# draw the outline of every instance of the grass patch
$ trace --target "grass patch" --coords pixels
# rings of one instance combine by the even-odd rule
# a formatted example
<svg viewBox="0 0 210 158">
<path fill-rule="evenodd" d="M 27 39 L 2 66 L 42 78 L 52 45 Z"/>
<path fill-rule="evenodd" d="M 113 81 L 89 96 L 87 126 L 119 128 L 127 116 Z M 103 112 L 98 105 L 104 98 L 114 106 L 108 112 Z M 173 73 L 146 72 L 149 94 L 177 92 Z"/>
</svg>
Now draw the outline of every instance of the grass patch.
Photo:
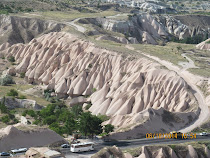
<svg viewBox="0 0 210 158">
<path fill-rule="evenodd" d="M 19 91 L 17 92 L 21 95 L 19 96 L 24 96 L 28 99 L 34 100 L 40 105 L 45 106 L 51 103 L 45 100 L 45 99 L 41 97 L 37 97 L 30 95 L 22 93 L 21 91 L 23 91 L 33 87 L 33 85 L 28 85 L 28 84 L 26 85 L 14 85 L 4 86 L 0 86 L 0 97 L 6 96 L 6 95 L 11 89 L 15 89 Z"/>
<path fill-rule="evenodd" d="M 139 50 L 147 54 L 158 57 L 161 59 L 168 61 L 176 65 L 178 65 L 178 62 L 187 62 L 187 61 L 183 56 L 182 58 L 181 53 L 188 50 L 196 48 L 195 47 L 195 45 L 189 44 L 183 44 L 171 42 L 170 42 L 163 46 L 156 45 L 144 44 L 134 44 L 130 46 L 132 46 L 137 50 Z"/>
<path fill-rule="evenodd" d="M 187 70 L 192 73 L 197 75 L 206 77 L 210 77 L 210 73 L 209 68 L 192 68 Z"/>
<path fill-rule="evenodd" d="M 51 11 L 39 12 L 35 13 L 41 16 L 41 17 L 57 20 L 59 21 L 64 20 L 72 20 L 78 18 L 93 17 L 91 18 L 98 17 L 111 16 L 116 14 L 119 12 L 113 11 L 105 11 L 94 13 L 82 13 L 78 11 L 74 11 L 76 10 L 72 11 L 65 12 L 57 11 Z"/>
</svg>

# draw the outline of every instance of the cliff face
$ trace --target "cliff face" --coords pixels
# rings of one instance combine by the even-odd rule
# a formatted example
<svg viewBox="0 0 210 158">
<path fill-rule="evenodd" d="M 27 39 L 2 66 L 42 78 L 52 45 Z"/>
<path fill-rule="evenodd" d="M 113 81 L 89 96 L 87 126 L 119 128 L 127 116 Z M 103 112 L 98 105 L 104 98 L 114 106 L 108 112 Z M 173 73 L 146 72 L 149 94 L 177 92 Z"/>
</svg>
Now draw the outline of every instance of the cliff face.
<svg viewBox="0 0 210 158">
<path fill-rule="evenodd" d="M 171 130 L 175 128 L 180 128 L 197 117 L 193 112 L 186 115 L 187 111 L 196 111 L 196 105 L 197 103 L 186 82 L 175 73 L 160 68 L 158 64 L 152 62 L 145 58 L 140 58 L 136 59 L 130 56 L 125 57 L 121 54 L 96 47 L 94 44 L 83 40 L 70 34 L 61 32 L 59 33 L 50 33 L 33 40 L 27 44 L 15 44 L 10 47 L 6 44 L 0 45 L 0 53 L 7 57 L 13 55 L 18 64 L 15 71 L 18 73 L 24 72 L 26 80 L 31 83 L 45 84 L 47 88 L 54 89 L 59 97 L 69 97 L 74 98 L 80 96 L 90 96 L 88 99 L 92 104 L 89 110 L 94 114 L 101 114 L 111 116 L 109 122 L 120 128 L 124 128 L 133 125 L 138 122 L 138 125 L 145 122 L 150 118 L 151 112 L 147 109 L 159 109 L 159 112 L 151 114 L 155 116 L 153 121 L 157 120 L 159 115 L 163 114 L 162 108 L 172 112 L 182 113 L 179 117 L 183 117 L 182 121 L 176 127 L 176 123 L 166 130 Z M 186 116 L 191 115 L 191 120 L 182 116 Z M 139 137 L 138 132 L 132 136 Z M 132 134 L 132 132 L 127 134 Z"/>
<path fill-rule="evenodd" d="M 0 15 L 0 27 L 1 37 L 0 44 L 7 42 L 11 44 L 20 43 L 26 43 L 30 41 L 37 36 L 43 33 L 53 32 L 56 31 L 60 31 L 64 26 L 64 24 L 58 24 L 54 22 L 48 22 L 43 20 L 28 18 L 12 16 Z"/>
<path fill-rule="evenodd" d="M 206 34 L 209 34 L 209 29 L 210 25 L 209 22 L 205 22 L 205 20 L 209 21 L 210 17 L 208 16 L 190 16 L 188 20 L 188 16 L 175 16 L 175 17 L 167 15 L 160 15 L 140 14 L 129 18 L 129 20 L 117 20 L 109 18 L 90 18 L 86 19 L 88 22 L 99 26 L 101 25 L 104 29 L 116 32 L 119 32 L 129 37 L 133 37 L 135 38 L 140 42 L 142 42 L 152 44 L 157 44 L 159 40 L 163 41 L 167 41 L 168 39 L 169 38 L 173 36 L 182 39 L 189 37 L 192 37 L 196 35 L 202 35 L 206 36 Z M 192 22 L 194 21 L 195 23 Z"/>
</svg>

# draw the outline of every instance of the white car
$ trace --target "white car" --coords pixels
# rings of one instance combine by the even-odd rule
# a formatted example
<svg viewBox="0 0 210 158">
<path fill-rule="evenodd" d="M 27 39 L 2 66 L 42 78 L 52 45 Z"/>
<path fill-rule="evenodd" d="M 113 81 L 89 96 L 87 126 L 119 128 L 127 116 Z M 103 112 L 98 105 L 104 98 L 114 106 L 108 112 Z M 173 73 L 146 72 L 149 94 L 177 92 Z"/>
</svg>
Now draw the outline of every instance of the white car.
<svg viewBox="0 0 210 158">
<path fill-rule="evenodd" d="M 209 135 L 205 132 L 200 133 L 201 136 L 205 136 Z"/>
<path fill-rule="evenodd" d="M 18 149 L 14 149 L 10 151 L 13 153 L 18 153 L 25 152 L 29 149 L 25 148 L 22 148 Z"/>
</svg>

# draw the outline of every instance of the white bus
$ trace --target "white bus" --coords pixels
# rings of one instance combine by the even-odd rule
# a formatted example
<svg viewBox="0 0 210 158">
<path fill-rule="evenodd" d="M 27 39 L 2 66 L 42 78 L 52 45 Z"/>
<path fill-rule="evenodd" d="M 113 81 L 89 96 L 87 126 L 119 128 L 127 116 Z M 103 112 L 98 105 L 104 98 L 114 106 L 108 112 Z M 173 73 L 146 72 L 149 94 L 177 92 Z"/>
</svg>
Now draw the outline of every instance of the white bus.
<svg viewBox="0 0 210 158">
<path fill-rule="evenodd" d="M 90 151 L 94 150 L 94 143 L 92 142 L 83 142 L 85 143 L 71 144 L 71 146 L 70 151 L 73 152 L 79 152 L 86 151 Z"/>
</svg>

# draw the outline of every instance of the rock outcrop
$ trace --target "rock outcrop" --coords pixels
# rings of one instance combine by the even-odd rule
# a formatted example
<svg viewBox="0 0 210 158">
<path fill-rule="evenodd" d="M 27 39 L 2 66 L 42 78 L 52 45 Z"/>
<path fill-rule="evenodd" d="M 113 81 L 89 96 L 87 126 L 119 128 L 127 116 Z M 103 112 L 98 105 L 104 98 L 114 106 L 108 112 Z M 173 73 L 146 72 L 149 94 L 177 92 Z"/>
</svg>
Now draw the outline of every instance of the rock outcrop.
<svg viewBox="0 0 210 158">
<path fill-rule="evenodd" d="M 38 110 L 42 109 L 42 106 L 38 104 L 37 103 L 36 101 L 28 99 L 20 99 L 7 97 L 5 98 L 0 98 L 0 102 L 4 101 L 4 104 L 10 109 L 20 108 L 24 108 Z"/>
<path fill-rule="evenodd" d="M 176 128 L 175 126 L 171 129 L 182 127 L 196 118 L 197 102 L 185 81 L 175 73 L 161 68 L 159 64 L 152 62 L 145 58 L 136 58 L 129 56 L 125 56 L 119 53 L 96 47 L 93 43 L 88 42 L 70 34 L 69 33 L 49 33 L 31 41 L 27 44 L 16 44 L 10 47 L 3 45 L 0 46 L 1 54 L 3 53 L 6 57 L 13 55 L 18 64 L 15 69 L 17 73 L 25 72 L 25 79 L 30 83 L 36 83 L 45 85 L 49 89 L 55 89 L 56 94 L 60 97 L 64 97 L 68 96 L 72 98 L 83 96 L 90 96 L 90 101 L 92 105 L 89 110 L 96 115 L 101 114 L 111 116 L 109 122 L 119 127 L 126 125 L 128 126 L 138 122 L 144 123 L 151 114 L 155 116 L 154 119 L 159 116 L 147 109 L 153 109 L 160 110 L 163 115 L 163 108 L 168 111 L 173 112 L 180 113 L 179 117 L 183 117 L 191 115 L 191 119 L 182 119 L 181 123 Z M 137 133 L 134 137 L 141 136 Z"/>
<path fill-rule="evenodd" d="M 157 44 L 160 40 L 164 42 L 168 41 L 171 37 L 175 37 L 179 39 L 184 39 L 188 37 L 193 37 L 197 35 L 201 35 L 205 38 L 209 33 L 210 23 L 207 21 L 210 21 L 210 17 L 208 16 L 198 16 L 194 15 L 190 16 L 180 16 L 160 15 L 141 14 L 137 14 L 139 15 L 129 16 L 131 17 L 126 20 L 118 20 L 110 18 L 87 18 L 85 21 L 98 26 L 102 26 L 104 29 L 112 31 L 121 33 L 127 36 L 137 38 L 138 42 L 142 42 L 150 44 Z M 189 21 L 188 17 L 191 19 Z"/>
<path fill-rule="evenodd" d="M 210 52 L 210 39 L 208 39 L 202 42 L 197 45 L 196 44 L 196 48 L 203 50 L 209 50 Z"/>
<path fill-rule="evenodd" d="M 11 150 L 13 147 L 13 149 L 21 147 L 26 147 L 26 148 L 34 146 L 42 146 L 47 145 L 58 142 L 66 142 L 63 137 L 62 137 L 53 131 L 51 130 L 42 128 L 34 130 L 24 131 L 18 130 L 16 127 L 12 126 L 7 126 L 6 128 L 0 129 L 0 152 L 7 151 Z"/>
<path fill-rule="evenodd" d="M 20 17 L 14 16 L 0 15 L 0 27 L 1 37 L 0 44 L 7 42 L 11 44 L 20 43 L 27 43 L 33 39 L 34 38 L 41 34 L 46 33 L 57 31 L 61 31 L 61 29 L 66 25 L 62 24 L 59 24 L 55 22 L 49 21 L 48 22 L 43 20 L 31 18 Z"/>
<path fill-rule="evenodd" d="M 204 148 L 195 148 L 191 145 L 185 146 L 187 145 L 173 145 L 173 149 L 168 145 L 169 146 L 159 146 L 155 145 L 157 146 L 143 146 L 139 149 L 137 148 L 132 152 L 136 155 L 139 155 L 137 156 L 133 156 L 129 153 L 123 153 L 119 148 L 115 147 L 116 146 L 101 149 L 100 151 L 91 157 L 92 158 L 108 158 L 112 156 L 112 157 L 127 158 L 176 158 L 180 157 L 187 158 L 200 158 L 209 157 L 209 150 L 208 148 L 204 146 Z M 121 157 L 119 157 L 119 152 L 120 154 Z M 174 151 L 174 149 L 175 149 L 177 150 Z"/>
</svg>

